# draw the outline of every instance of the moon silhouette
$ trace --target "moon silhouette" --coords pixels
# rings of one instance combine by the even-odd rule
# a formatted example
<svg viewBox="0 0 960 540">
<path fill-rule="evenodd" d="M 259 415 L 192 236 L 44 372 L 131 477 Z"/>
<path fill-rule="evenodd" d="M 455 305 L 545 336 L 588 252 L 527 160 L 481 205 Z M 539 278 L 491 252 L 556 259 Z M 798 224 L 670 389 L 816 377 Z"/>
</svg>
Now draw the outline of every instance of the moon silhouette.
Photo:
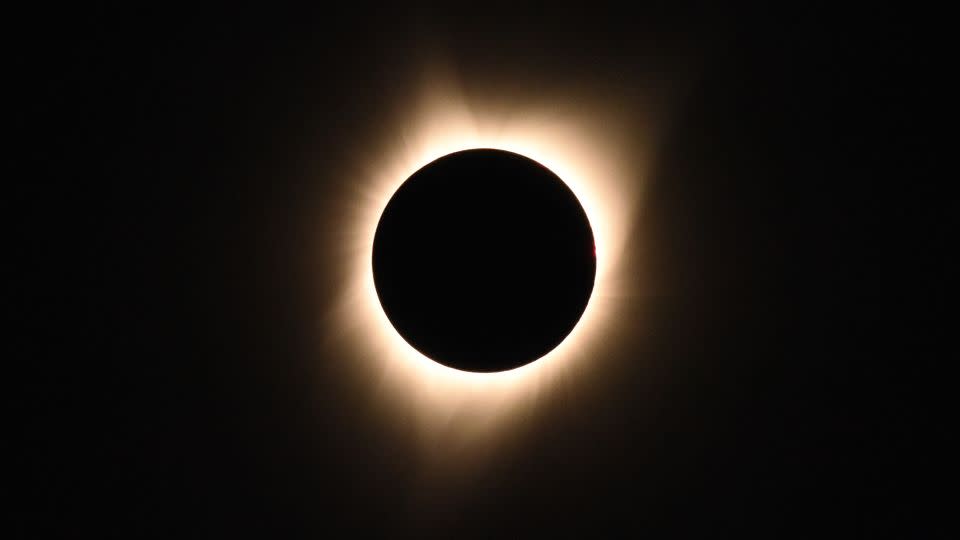
<svg viewBox="0 0 960 540">
<path fill-rule="evenodd" d="M 501 150 L 473 149 L 445 155 L 417 171 L 399 187 L 385 207 L 376 230 L 372 258 L 374 281 L 380 304 L 394 328 L 412 347 L 438 363 L 461 371 L 490 373 L 514 369 L 541 358 L 561 343 L 577 324 L 592 293 L 597 268 L 593 232 L 583 207 L 565 183 L 549 169 L 525 156 Z"/>
</svg>

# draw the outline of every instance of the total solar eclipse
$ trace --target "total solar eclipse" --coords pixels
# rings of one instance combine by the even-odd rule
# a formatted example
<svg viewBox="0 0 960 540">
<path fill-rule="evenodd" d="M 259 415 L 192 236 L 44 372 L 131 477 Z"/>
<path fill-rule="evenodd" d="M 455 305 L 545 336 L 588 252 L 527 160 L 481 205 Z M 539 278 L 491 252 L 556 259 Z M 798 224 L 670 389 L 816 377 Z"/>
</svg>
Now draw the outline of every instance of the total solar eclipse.
<svg viewBox="0 0 960 540">
<path fill-rule="evenodd" d="M 596 270 L 596 258 L 593 233 L 587 215 L 574 194 L 560 178 L 538 162 L 511 152 L 489 149 L 473 149 L 448 154 L 424 166 L 407 179 L 392 196 L 381 215 L 374 238 L 372 262 L 375 287 L 382 308 L 396 331 L 414 348 L 437 363 L 465 372 L 496 372 L 514 369 L 539 359 L 559 345 L 574 328 L 585 309 L 593 289 Z"/>
</svg>

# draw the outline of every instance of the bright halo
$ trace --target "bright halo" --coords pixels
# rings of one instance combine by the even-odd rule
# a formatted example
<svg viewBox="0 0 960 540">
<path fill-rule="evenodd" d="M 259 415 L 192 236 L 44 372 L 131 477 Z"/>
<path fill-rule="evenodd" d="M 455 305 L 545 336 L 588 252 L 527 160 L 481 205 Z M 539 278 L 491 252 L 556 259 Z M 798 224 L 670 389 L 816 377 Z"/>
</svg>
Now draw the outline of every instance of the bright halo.
<svg viewBox="0 0 960 540">
<path fill-rule="evenodd" d="M 382 149 L 357 160 L 339 174 L 351 180 L 343 182 L 338 196 L 322 203 L 341 229 L 335 241 L 344 251 L 337 304 L 324 312 L 324 354 L 337 354 L 344 367 L 372 387 L 372 399 L 394 417 L 412 421 L 430 439 L 441 434 L 472 438 L 504 427 L 559 386 L 580 377 L 588 367 L 602 365 L 603 342 L 630 323 L 622 306 L 633 293 L 636 272 L 623 252 L 642 196 L 642 158 L 630 144 L 637 139 L 624 114 L 607 100 L 597 99 L 593 108 L 581 97 L 568 102 L 537 102 L 502 95 L 488 103 L 471 102 L 446 81 L 431 80 L 418 105 L 394 124 L 378 127 L 372 142 L 381 141 Z M 465 372 L 441 365 L 418 352 L 403 339 L 389 321 L 380 304 L 374 284 L 371 259 L 374 235 L 382 212 L 398 187 L 420 168 L 449 153 L 472 148 L 500 149 L 523 155 L 547 167 L 569 186 L 586 212 L 594 235 L 597 257 L 594 288 L 585 311 L 571 333 L 552 351 L 535 361 L 512 370 L 492 373 Z"/>
</svg>

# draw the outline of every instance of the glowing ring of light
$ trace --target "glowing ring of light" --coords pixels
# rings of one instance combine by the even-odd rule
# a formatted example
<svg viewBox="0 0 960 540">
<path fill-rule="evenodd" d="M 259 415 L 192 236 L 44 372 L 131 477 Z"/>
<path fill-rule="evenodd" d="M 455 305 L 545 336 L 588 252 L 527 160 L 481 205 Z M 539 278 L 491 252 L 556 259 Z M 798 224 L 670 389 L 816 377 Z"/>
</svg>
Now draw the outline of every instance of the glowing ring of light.
<svg viewBox="0 0 960 540">
<path fill-rule="evenodd" d="M 591 362 L 601 361 L 594 353 L 609 328 L 625 324 L 618 319 L 623 297 L 632 295 L 632 272 L 622 257 L 632 219 L 639 204 L 641 160 L 629 145 L 635 140 L 622 114 L 603 100 L 596 100 L 600 105 L 558 113 L 556 106 L 512 107 L 496 104 L 471 104 L 441 82 L 432 82 L 419 110 L 414 109 L 393 132 L 382 133 L 386 146 L 372 168 L 368 160 L 350 170 L 366 170 L 366 176 L 352 178 L 360 203 L 340 221 L 346 224 L 346 237 L 340 239 L 349 265 L 341 283 L 342 297 L 334 309 L 333 324 L 327 328 L 341 344 L 340 352 L 364 371 L 364 381 L 372 381 L 374 397 L 394 414 L 415 418 L 428 434 L 446 433 L 455 417 L 465 433 L 498 426 L 508 413 L 536 402 L 543 392 L 575 376 Z M 562 343 L 537 361 L 508 371 L 492 373 L 465 372 L 446 367 L 422 355 L 403 340 L 390 323 L 379 302 L 374 285 L 371 261 L 373 239 L 382 211 L 398 187 L 417 170 L 444 155 L 470 148 L 500 149 L 523 155 L 550 169 L 568 185 L 582 205 L 593 228 L 597 257 L 597 268 L 593 293 L 578 324 Z"/>
</svg>

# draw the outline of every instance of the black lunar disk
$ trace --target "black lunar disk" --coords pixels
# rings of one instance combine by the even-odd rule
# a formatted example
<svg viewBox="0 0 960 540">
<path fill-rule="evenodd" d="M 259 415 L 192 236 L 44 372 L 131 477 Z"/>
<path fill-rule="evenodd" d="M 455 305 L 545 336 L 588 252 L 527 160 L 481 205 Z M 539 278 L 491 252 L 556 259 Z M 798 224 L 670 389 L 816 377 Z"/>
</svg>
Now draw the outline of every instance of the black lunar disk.
<svg viewBox="0 0 960 540">
<path fill-rule="evenodd" d="M 373 246 L 373 274 L 379 300 L 392 325 L 409 344 L 434 361 L 459 370 L 475 372 L 504 371 L 530 363 L 552 350 L 569 334 L 583 314 L 593 288 L 596 269 L 594 239 L 587 215 L 571 190 L 553 172 L 529 158 L 502 150 L 474 149 L 449 154 L 421 168 L 403 183 L 387 204 L 378 225 Z"/>
</svg>

